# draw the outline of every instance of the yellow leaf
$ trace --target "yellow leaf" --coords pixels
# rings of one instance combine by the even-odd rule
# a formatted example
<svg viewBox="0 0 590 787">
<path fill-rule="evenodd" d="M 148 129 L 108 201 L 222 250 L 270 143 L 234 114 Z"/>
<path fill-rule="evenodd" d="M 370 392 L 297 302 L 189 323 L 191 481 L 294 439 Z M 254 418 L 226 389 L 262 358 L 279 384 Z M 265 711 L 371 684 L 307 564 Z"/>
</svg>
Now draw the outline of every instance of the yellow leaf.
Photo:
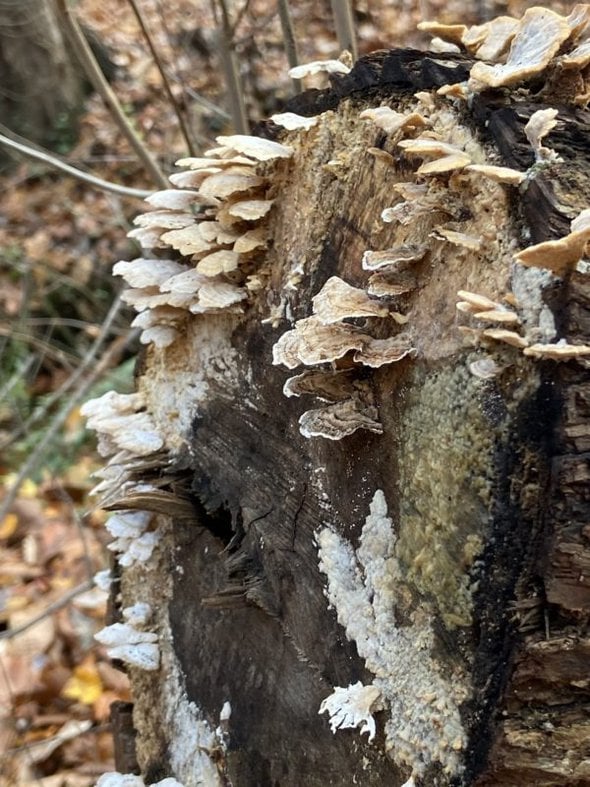
<svg viewBox="0 0 590 787">
<path fill-rule="evenodd" d="M 93 661 L 87 659 L 80 665 L 73 670 L 73 674 L 67 681 L 62 689 L 61 694 L 64 698 L 75 700 L 87 705 L 91 705 L 97 701 L 103 692 L 103 685 L 99 674 Z"/>
<path fill-rule="evenodd" d="M 0 539 L 4 539 L 8 538 L 13 535 L 15 531 L 18 524 L 18 518 L 16 514 L 12 513 L 8 513 L 0 523 Z"/>
</svg>

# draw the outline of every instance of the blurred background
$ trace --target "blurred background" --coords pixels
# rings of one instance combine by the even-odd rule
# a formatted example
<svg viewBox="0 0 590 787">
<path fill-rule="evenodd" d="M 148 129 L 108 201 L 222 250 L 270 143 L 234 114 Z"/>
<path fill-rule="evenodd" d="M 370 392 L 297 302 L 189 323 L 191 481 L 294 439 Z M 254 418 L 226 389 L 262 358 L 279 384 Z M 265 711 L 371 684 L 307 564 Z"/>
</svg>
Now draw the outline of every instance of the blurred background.
<svg viewBox="0 0 590 787">
<path fill-rule="evenodd" d="M 103 514 L 88 498 L 92 472 L 101 464 L 79 412 L 81 403 L 110 389 L 131 391 L 138 334 L 128 327 L 133 315 L 117 299 L 120 283 L 109 275 L 114 262 L 139 256 L 138 246 L 126 236 L 134 216 L 143 209 L 141 195 L 162 186 L 178 158 L 213 146 L 216 134 L 250 130 L 257 121 L 280 109 L 300 86 L 288 78 L 288 65 L 338 57 L 344 47 L 363 55 L 375 49 L 397 47 L 428 48 L 430 37 L 415 30 L 421 19 L 474 24 L 502 14 L 520 16 L 531 3 L 518 0 L 367 0 L 282 0 L 79 0 L 0 0 L 0 786 L 87 787 L 113 766 L 109 705 L 129 698 L 126 676 L 112 667 L 92 637 L 105 619 L 106 593 L 93 585 L 92 575 L 110 565 Z M 574 2 L 550 3 L 553 10 L 569 12 Z"/>
</svg>

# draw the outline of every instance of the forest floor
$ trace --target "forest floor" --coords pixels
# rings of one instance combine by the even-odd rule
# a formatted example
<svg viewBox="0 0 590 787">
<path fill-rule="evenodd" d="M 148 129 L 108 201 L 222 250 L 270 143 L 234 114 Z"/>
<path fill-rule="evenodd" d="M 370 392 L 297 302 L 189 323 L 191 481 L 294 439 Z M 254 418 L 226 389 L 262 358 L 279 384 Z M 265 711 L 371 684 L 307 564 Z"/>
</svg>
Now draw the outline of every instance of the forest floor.
<svg viewBox="0 0 590 787">
<path fill-rule="evenodd" d="M 83 382 L 90 374 L 89 355 L 119 286 L 109 278 L 113 262 L 137 256 L 137 250 L 126 237 L 133 216 L 142 210 L 142 201 L 108 193 L 56 173 L 42 165 L 19 159 L 0 173 L 0 504 L 17 480 L 21 485 L 11 509 L 0 521 L 0 786 L 89 787 L 101 773 L 114 769 L 109 720 L 110 702 L 129 699 L 127 677 L 111 665 L 92 635 L 103 625 L 107 594 L 92 586 L 92 575 L 109 565 L 104 512 L 93 508 L 88 495 L 98 461 L 74 398 L 77 371 Z M 144 0 L 139 4 L 188 121 L 197 151 L 214 145 L 214 137 L 231 129 L 215 46 L 215 24 L 210 3 L 203 0 Z M 117 0 L 82 0 L 76 8 L 81 20 L 98 35 L 117 71 L 112 86 L 143 139 L 167 174 L 186 150 L 177 119 L 165 96 L 160 77 L 128 3 Z M 276 6 L 271 0 L 234 0 L 233 9 L 235 48 L 239 59 L 248 116 L 252 123 L 278 110 L 292 93 Z M 511 13 L 519 16 L 529 3 L 475 1 L 469 11 L 460 0 L 360 0 L 354 3 L 359 53 L 395 46 L 427 47 L 428 38 L 415 30 L 420 18 L 480 22 L 483 14 Z M 152 185 L 98 96 L 91 93 L 86 102 L 76 144 L 67 153 L 67 162 L 107 180 L 148 190 Z M 131 389 L 135 345 L 128 342 L 130 314 L 123 310 L 115 318 L 96 363 L 104 362 L 86 398 L 114 388 L 120 391 Z M 339 52 L 328 2 L 291 2 L 301 62 L 337 57 Z M 68 417 L 44 452 L 39 443 L 64 406 Z"/>
</svg>

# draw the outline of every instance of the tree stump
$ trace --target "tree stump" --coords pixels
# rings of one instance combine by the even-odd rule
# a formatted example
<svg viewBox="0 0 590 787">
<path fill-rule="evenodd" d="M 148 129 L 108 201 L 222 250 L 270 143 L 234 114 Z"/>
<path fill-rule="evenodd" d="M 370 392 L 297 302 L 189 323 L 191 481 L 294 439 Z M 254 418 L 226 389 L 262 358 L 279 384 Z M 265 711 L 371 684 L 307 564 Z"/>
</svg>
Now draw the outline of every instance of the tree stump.
<svg viewBox="0 0 590 787">
<path fill-rule="evenodd" d="M 230 196 L 189 178 L 180 182 L 211 198 L 197 220 L 218 223 L 227 236 L 200 250 L 165 225 L 164 241 L 194 258 L 203 281 L 226 283 L 194 300 L 194 316 L 175 318 L 142 356 L 136 383 L 168 452 L 126 464 L 123 488 L 108 488 L 111 508 L 154 511 L 161 537 L 150 560 L 122 571 L 120 606 L 149 602 L 162 658 L 157 672 L 131 668 L 138 761 L 147 783 L 173 775 L 185 785 L 281 785 L 569 785 L 590 783 L 588 640 L 585 629 L 590 603 L 588 478 L 590 393 L 583 347 L 576 358 L 566 347 L 588 342 L 590 293 L 587 275 L 571 259 L 557 275 L 513 261 L 518 250 L 570 234 L 570 221 L 590 204 L 588 113 L 575 105 L 571 73 L 554 64 L 517 86 L 475 91 L 467 103 L 456 86 L 466 81 L 474 61 L 466 55 L 391 49 L 362 58 L 348 75 L 333 75 L 331 89 L 304 93 L 287 109 L 317 121 L 311 129 L 286 132 L 269 120 L 257 132 L 294 150 L 255 166 L 234 162 L 235 176 L 259 178 Z M 535 111 L 558 108 L 558 124 L 534 149 L 523 129 Z M 474 165 L 500 165 L 528 174 L 513 186 L 466 167 L 457 149 Z M 238 258 L 212 256 L 254 226 L 263 240 Z M 359 113 L 381 104 L 404 116 L 396 131 Z M 243 220 L 256 209 L 247 200 L 275 200 L 263 219 Z M 439 152 L 417 155 L 416 137 L 442 146 Z M 542 348 L 566 339 L 561 363 Z M 155 198 L 155 209 L 183 207 Z M 220 143 L 239 152 L 237 137 Z M 140 296 L 156 298 L 154 286 Z"/>
</svg>

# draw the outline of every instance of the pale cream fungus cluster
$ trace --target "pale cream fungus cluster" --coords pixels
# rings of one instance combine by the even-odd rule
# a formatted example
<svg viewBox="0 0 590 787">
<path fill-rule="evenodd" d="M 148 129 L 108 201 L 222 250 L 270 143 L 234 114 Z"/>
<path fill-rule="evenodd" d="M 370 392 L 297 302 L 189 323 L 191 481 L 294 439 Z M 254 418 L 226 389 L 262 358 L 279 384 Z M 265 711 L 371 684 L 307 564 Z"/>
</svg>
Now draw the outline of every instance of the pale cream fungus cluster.
<svg viewBox="0 0 590 787">
<path fill-rule="evenodd" d="M 218 136 L 219 147 L 206 151 L 203 157 L 182 158 L 177 164 L 188 169 L 172 175 L 170 179 L 176 188 L 156 192 L 146 200 L 153 209 L 134 220 L 137 227 L 128 234 L 146 250 L 173 249 L 188 259 L 181 261 L 144 258 L 115 264 L 113 273 L 123 277 L 131 287 L 123 295 L 124 300 L 140 312 L 132 324 L 142 329 L 141 342 L 163 348 L 172 344 L 188 315 L 239 309 L 248 294 L 262 286 L 255 274 L 254 256 L 268 244 L 265 222 L 274 201 L 267 196 L 270 185 L 268 174 L 258 174 L 259 165 L 291 157 L 292 149 L 279 143 L 245 135 Z"/>
</svg>

